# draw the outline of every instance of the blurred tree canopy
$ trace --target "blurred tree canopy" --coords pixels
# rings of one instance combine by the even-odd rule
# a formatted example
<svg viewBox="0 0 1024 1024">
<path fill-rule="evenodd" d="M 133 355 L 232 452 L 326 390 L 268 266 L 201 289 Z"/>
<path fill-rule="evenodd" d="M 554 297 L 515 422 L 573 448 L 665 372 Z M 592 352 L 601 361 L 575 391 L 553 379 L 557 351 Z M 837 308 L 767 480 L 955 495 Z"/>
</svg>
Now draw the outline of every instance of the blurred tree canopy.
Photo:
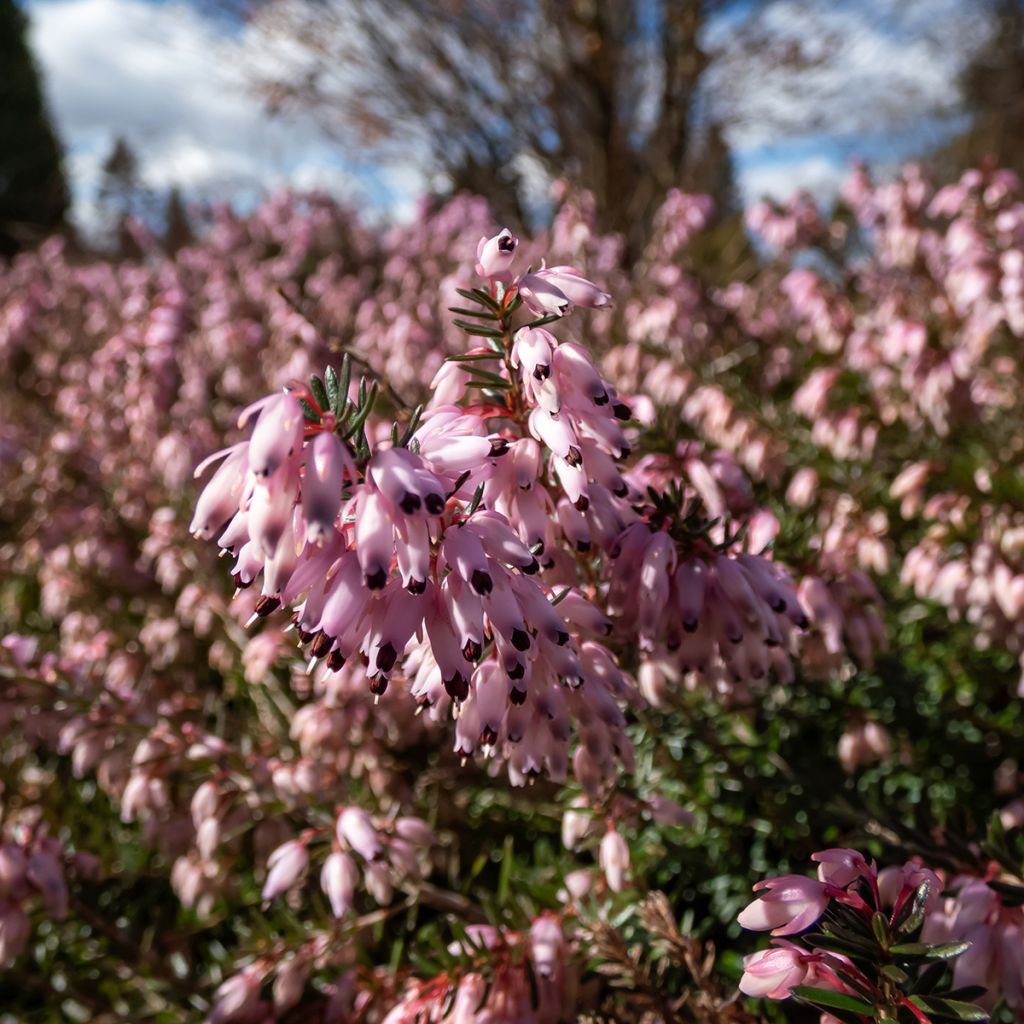
<svg viewBox="0 0 1024 1024">
<path fill-rule="evenodd" d="M 989 27 L 987 36 L 966 64 L 959 83 L 965 113 L 969 119 L 967 128 L 936 154 L 936 161 L 948 175 L 957 174 L 980 158 L 997 166 L 1008 167 L 1024 175 L 1024 2 L 1020 0 L 977 0 Z"/>
<path fill-rule="evenodd" d="M 43 96 L 38 71 L 26 41 L 27 19 L 14 0 L 0 0 L 0 255 L 9 255 L 62 225 L 68 208 L 68 193 L 62 166 L 61 147 L 50 121 Z"/>
<path fill-rule="evenodd" d="M 325 127 L 350 145 L 415 155 L 454 191 L 464 189 L 489 197 L 512 223 L 528 222 L 531 202 L 549 181 L 564 177 L 592 193 L 604 228 L 621 232 L 634 252 L 647 232 L 652 214 L 668 190 L 680 186 L 709 190 L 728 207 L 732 188 L 731 164 L 721 131 L 700 104 L 700 84 L 709 60 L 700 42 L 707 19 L 725 0 L 525 0 L 512 9 L 502 0 L 250 0 L 250 12 L 270 43 L 278 42 L 254 76 L 272 111 L 295 107 L 315 112 Z"/>
</svg>

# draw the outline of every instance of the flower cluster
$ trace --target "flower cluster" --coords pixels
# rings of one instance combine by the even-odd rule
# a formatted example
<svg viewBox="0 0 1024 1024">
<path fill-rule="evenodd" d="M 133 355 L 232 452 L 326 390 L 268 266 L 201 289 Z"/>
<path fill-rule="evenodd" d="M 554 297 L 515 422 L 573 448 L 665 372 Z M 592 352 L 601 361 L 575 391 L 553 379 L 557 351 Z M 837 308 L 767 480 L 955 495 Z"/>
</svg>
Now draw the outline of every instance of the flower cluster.
<svg viewBox="0 0 1024 1024">
<path fill-rule="evenodd" d="M 916 860 L 880 870 L 853 849 L 829 849 L 811 856 L 818 865 L 817 879 L 795 874 L 764 880 L 753 887 L 760 894 L 737 918 L 743 927 L 778 936 L 773 947 L 747 956 L 739 989 L 748 995 L 781 1000 L 793 995 L 827 1012 L 843 1011 L 870 1016 L 883 1007 L 891 1020 L 900 1015 L 921 1021 L 949 1017 L 961 1020 L 984 1019 L 984 1012 L 966 1000 L 991 1010 L 1001 998 L 1018 1016 L 1023 1008 L 1021 987 L 1024 947 L 1020 940 L 1024 920 L 1020 906 L 1008 906 L 987 880 L 965 876 L 946 880 Z"/>
<path fill-rule="evenodd" d="M 242 589 L 261 579 L 256 615 L 265 616 L 283 604 L 294 608 L 294 625 L 311 658 L 337 673 L 354 657 L 362 662 L 370 691 L 380 696 L 400 671 L 412 697 L 436 716 L 452 705 L 457 713 L 455 751 L 495 750 L 508 761 L 511 777 L 519 783 L 541 772 L 565 778 L 572 725 L 579 731 L 576 772 L 606 777 L 630 752 L 619 702 L 631 697 L 631 685 L 599 638 L 607 622 L 581 594 L 570 588 L 557 596 L 538 576 L 542 564 L 553 565 L 557 544 L 547 524 L 546 474 L 553 472 L 575 514 L 609 503 L 601 479 L 624 488 L 613 461 L 627 446 L 616 416 L 628 414 L 581 347 L 556 340 L 541 327 L 529 323 L 517 330 L 507 352 L 499 344 L 445 365 L 433 401 L 387 441 L 369 440 L 378 426 L 370 421 L 376 390 L 363 382 L 355 394 L 347 361 L 342 372 L 261 400 L 241 414 L 239 425 L 258 415 L 250 440 L 217 454 L 221 464 L 201 494 L 191 528 L 196 537 L 212 538 L 236 559 L 231 574 Z M 482 328 L 492 340 L 509 337 L 508 317 L 519 302 L 564 316 L 573 305 L 606 306 L 609 297 L 565 267 L 528 274 L 499 289 L 498 278 L 507 278 L 517 242 L 507 231 L 481 243 L 477 259 L 494 284 L 482 297 L 503 329 Z M 471 385 L 512 388 L 511 368 L 519 368 L 521 385 L 504 403 L 457 404 Z M 496 363 L 508 362 L 504 378 Z"/>
</svg>

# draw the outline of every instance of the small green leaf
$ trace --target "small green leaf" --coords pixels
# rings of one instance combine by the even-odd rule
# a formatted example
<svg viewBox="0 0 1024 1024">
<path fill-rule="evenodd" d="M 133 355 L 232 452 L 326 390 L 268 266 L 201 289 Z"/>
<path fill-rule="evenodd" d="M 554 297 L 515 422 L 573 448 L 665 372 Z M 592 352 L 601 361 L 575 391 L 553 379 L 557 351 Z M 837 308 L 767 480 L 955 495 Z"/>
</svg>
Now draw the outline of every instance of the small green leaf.
<svg viewBox="0 0 1024 1024">
<path fill-rule="evenodd" d="M 498 303 L 488 294 L 480 289 L 466 290 L 468 289 L 457 288 L 456 293 L 470 301 L 487 307 L 497 312 L 500 307 Z"/>
<path fill-rule="evenodd" d="M 347 410 L 348 404 L 348 395 L 351 379 L 351 360 L 349 354 L 345 353 L 342 360 L 340 379 L 338 383 L 339 398 L 336 410 L 332 404 L 332 409 L 339 419 L 343 418 Z"/>
<path fill-rule="evenodd" d="M 868 1002 L 850 995 L 829 990 L 823 990 L 805 986 L 797 986 L 792 989 L 792 994 L 815 1005 L 837 1010 L 843 1010 L 864 1016 L 873 1017 L 875 1012 L 873 1006 Z"/>
<path fill-rule="evenodd" d="M 424 409 L 422 404 L 416 406 L 405 430 L 398 442 L 398 447 L 407 447 L 419 426 Z"/>
<path fill-rule="evenodd" d="M 981 1008 L 974 1004 L 935 996 L 911 995 L 910 1001 L 930 1016 L 936 1016 L 948 1019 L 962 1021 L 987 1021 L 989 1015 Z"/>
<path fill-rule="evenodd" d="M 375 381 L 366 392 L 365 380 L 363 380 L 360 387 L 360 407 L 348 425 L 343 437 L 347 439 L 353 435 L 362 428 L 372 411 L 377 394 L 377 385 Z"/>
<path fill-rule="evenodd" d="M 509 381 L 500 375 L 483 369 L 479 367 L 474 367 L 470 368 L 466 368 L 466 372 L 474 375 L 474 381 L 489 381 L 494 387 L 509 387 Z"/>
<path fill-rule="evenodd" d="M 514 864 L 514 843 L 512 835 L 506 835 L 502 852 L 497 891 L 498 906 L 504 906 L 508 901 L 509 897 L 512 871 Z"/>
<path fill-rule="evenodd" d="M 481 309 L 471 309 L 452 306 L 454 307 L 448 307 L 449 311 L 458 315 L 474 317 L 482 319 L 496 320 L 495 316 L 492 312 Z"/>
<path fill-rule="evenodd" d="M 448 356 L 449 361 L 462 363 L 466 362 L 483 361 L 494 361 L 500 359 L 500 353 L 493 351 L 488 352 L 468 353 Z"/>
<path fill-rule="evenodd" d="M 900 937 L 908 936 L 915 932 L 924 921 L 925 905 L 931 890 L 930 882 L 924 881 L 918 888 L 912 898 L 907 899 L 893 923 L 893 932 L 895 936 Z"/>
<path fill-rule="evenodd" d="M 340 394 L 341 394 L 338 375 L 333 367 L 328 367 L 325 374 L 326 391 L 328 407 L 337 416 L 339 415 L 340 405 Z"/>
<path fill-rule="evenodd" d="M 322 410 L 326 410 L 329 406 L 329 402 L 326 390 L 323 382 L 318 376 L 314 375 L 310 379 L 310 389 L 315 400 L 318 405 Z"/>
<path fill-rule="evenodd" d="M 886 977 L 900 985 L 906 984 L 909 980 L 909 975 L 899 967 L 894 964 L 886 964 L 881 969 L 881 973 Z"/>
<path fill-rule="evenodd" d="M 890 940 L 889 927 L 888 921 L 885 915 L 877 911 L 872 916 L 871 921 L 872 929 L 875 937 L 879 945 L 886 949 Z"/>
<path fill-rule="evenodd" d="M 481 337 L 499 339 L 504 337 L 503 333 L 500 329 L 490 327 L 480 324 L 476 324 L 456 318 L 453 323 L 468 334 Z"/>
<path fill-rule="evenodd" d="M 482 483 L 478 485 L 473 498 L 465 513 L 468 516 L 476 512 L 482 500 L 484 491 L 484 484 Z"/>
<path fill-rule="evenodd" d="M 916 942 L 912 943 L 904 943 L 892 946 L 889 951 L 894 957 L 924 960 L 947 960 L 952 959 L 960 955 L 970 947 L 971 943 L 966 941 L 960 941 L 934 945 Z"/>
</svg>

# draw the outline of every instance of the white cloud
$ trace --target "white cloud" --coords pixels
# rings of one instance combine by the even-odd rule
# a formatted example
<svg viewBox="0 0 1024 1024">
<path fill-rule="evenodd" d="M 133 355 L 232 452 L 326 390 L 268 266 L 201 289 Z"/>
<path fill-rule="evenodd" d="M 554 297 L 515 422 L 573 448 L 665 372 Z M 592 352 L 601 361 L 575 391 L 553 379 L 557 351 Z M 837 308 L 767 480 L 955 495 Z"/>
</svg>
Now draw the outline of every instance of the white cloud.
<svg viewBox="0 0 1024 1024">
<path fill-rule="evenodd" d="M 730 34 L 737 31 L 735 20 L 723 19 L 708 31 L 708 45 L 725 50 L 727 58 L 712 64 L 705 82 L 714 115 L 728 123 L 728 141 L 738 152 L 777 143 L 789 133 L 817 131 L 835 135 L 870 135 L 881 130 L 913 130 L 921 120 L 935 114 L 952 114 L 959 101 L 957 77 L 975 45 L 982 40 L 987 24 L 959 0 L 910 0 L 895 4 L 887 0 L 779 0 L 752 16 L 751 26 L 759 43 L 751 54 L 741 48 L 730 61 Z M 807 63 L 795 73 L 793 64 Z"/>
<path fill-rule="evenodd" d="M 424 180 L 411 165 L 384 178 L 347 159 L 303 116 L 270 119 L 258 98 L 248 92 L 241 71 L 255 55 L 256 43 L 245 30 L 233 35 L 192 7 L 133 0 L 37 0 L 30 7 L 35 50 L 43 70 L 51 106 L 69 154 L 76 189 L 76 214 L 86 226 L 95 223 L 95 197 L 102 161 L 116 136 L 124 136 L 139 156 L 144 179 L 154 190 L 179 185 L 195 195 L 226 195 L 239 191 L 251 193 L 285 185 L 321 188 L 402 214 L 407 211 L 405 191 L 419 192 Z M 394 192 L 391 182 L 399 183 L 402 193 Z"/>
<path fill-rule="evenodd" d="M 847 170 L 842 164 L 822 155 L 813 155 L 801 159 L 768 161 L 739 167 L 738 177 L 744 200 L 749 203 L 765 197 L 784 201 L 798 191 L 807 191 L 820 201 L 827 201 L 835 195 Z"/>
</svg>

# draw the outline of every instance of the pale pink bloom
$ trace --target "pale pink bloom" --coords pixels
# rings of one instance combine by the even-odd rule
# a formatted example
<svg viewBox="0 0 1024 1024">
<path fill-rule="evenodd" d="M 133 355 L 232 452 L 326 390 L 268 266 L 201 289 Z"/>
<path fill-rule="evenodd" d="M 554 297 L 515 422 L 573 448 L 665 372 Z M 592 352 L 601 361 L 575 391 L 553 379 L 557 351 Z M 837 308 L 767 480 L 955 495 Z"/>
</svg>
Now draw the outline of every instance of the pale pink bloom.
<svg viewBox="0 0 1024 1024">
<path fill-rule="evenodd" d="M 20 898 L 24 891 L 27 878 L 28 860 L 23 850 L 19 847 L 10 843 L 0 844 L 0 899 L 9 897 Z"/>
<path fill-rule="evenodd" d="M 336 850 L 327 857 L 322 867 L 320 879 L 321 888 L 329 900 L 333 915 L 338 918 L 345 916 L 353 907 L 356 887 L 359 877 L 358 869 L 353 859 L 346 853 Z"/>
<path fill-rule="evenodd" d="M 610 825 L 601 841 L 599 851 L 599 863 L 605 875 L 609 889 L 613 892 L 621 892 L 627 887 L 627 880 L 630 864 L 630 855 L 627 843 L 614 826 Z"/>
<path fill-rule="evenodd" d="M 525 303 L 536 315 L 552 312 L 566 312 L 574 306 L 595 309 L 608 308 L 611 304 L 611 297 L 592 282 L 582 277 L 577 270 L 568 266 L 558 266 L 540 270 L 521 279 L 519 287 Z M 555 308 L 561 303 L 566 303 L 559 311 Z"/>
<path fill-rule="evenodd" d="M 67 915 L 68 905 L 68 890 L 62 864 L 57 853 L 59 846 L 51 840 L 40 840 L 37 846 L 29 854 L 26 873 L 27 879 L 39 892 L 48 913 L 55 918 L 62 919 Z"/>
<path fill-rule="evenodd" d="M 811 506 L 815 500 L 818 490 L 818 474 L 812 469 L 804 466 L 795 473 L 788 487 L 785 495 L 787 503 L 798 509 L 805 509 Z"/>
<path fill-rule="evenodd" d="M 874 873 L 860 853 L 854 850 L 841 848 L 832 848 L 811 854 L 811 860 L 818 863 L 818 876 L 819 880 L 844 889 L 860 878 L 870 878 Z"/>
<path fill-rule="evenodd" d="M 18 906 L 13 903 L 0 904 L 0 965 L 7 965 L 17 958 L 25 948 L 30 932 L 30 921 L 26 913 Z"/>
<path fill-rule="evenodd" d="M 743 963 L 744 971 L 739 984 L 740 991 L 749 996 L 773 999 L 786 999 L 793 988 L 804 983 L 808 972 L 807 955 L 797 948 L 787 945 L 779 948 L 771 948 L 759 951 L 745 957 Z"/>
<path fill-rule="evenodd" d="M 916 860 L 912 860 L 899 867 L 889 866 L 878 873 L 878 888 L 883 906 L 899 909 L 907 899 L 912 897 L 924 881 L 929 883 L 929 894 L 925 907 L 929 914 L 937 910 L 941 903 L 942 883 L 936 874 Z"/>
<path fill-rule="evenodd" d="M 592 888 L 594 879 L 593 872 L 588 869 L 579 869 L 568 873 L 565 877 L 566 890 L 562 898 L 569 900 L 581 900 L 585 898 Z"/>
<path fill-rule="evenodd" d="M 380 838 L 367 813 L 361 807 L 346 807 L 340 814 L 337 821 L 337 838 L 370 862 L 382 856 L 383 848 Z"/>
<path fill-rule="evenodd" d="M 1004 829 L 1008 831 L 1012 829 L 1024 827 L 1024 797 L 1011 802 L 1002 808 L 999 813 L 1001 822 Z"/>
<path fill-rule="evenodd" d="M 261 480 L 266 480 L 273 476 L 286 460 L 298 452 L 302 448 L 304 419 L 301 405 L 293 395 L 279 394 L 270 397 L 260 409 L 259 417 L 248 446 L 248 460 L 251 471 Z"/>
<path fill-rule="evenodd" d="M 780 936 L 799 933 L 812 925 L 824 912 L 829 901 L 825 883 L 797 875 L 788 875 L 757 882 L 754 887 L 755 892 L 765 892 L 739 913 L 738 920 L 742 927 L 756 931 L 770 930 L 772 934 Z"/>
<path fill-rule="evenodd" d="M 490 278 L 503 278 L 507 275 L 515 256 L 518 240 L 507 228 L 503 228 L 498 234 L 490 238 L 482 237 L 478 243 L 476 271 L 479 276 Z"/>
<path fill-rule="evenodd" d="M 322 545 L 327 542 L 335 528 L 335 521 L 341 506 L 343 485 L 346 472 L 351 481 L 355 481 L 358 475 L 350 454 L 342 441 L 330 432 L 322 432 L 315 437 L 308 447 L 302 485 L 302 507 L 306 522 L 306 537 L 311 543 Z"/>
<path fill-rule="evenodd" d="M 530 929 L 530 949 L 534 967 L 541 978 L 550 979 L 561 969 L 564 952 L 564 942 L 560 922 L 554 914 L 546 912 L 534 919 Z"/>
<path fill-rule="evenodd" d="M 295 840 L 290 840 L 273 851 L 268 861 L 268 874 L 262 892 L 262 900 L 270 901 L 293 886 L 307 867 L 310 857 L 305 843 Z"/>
<path fill-rule="evenodd" d="M 261 970 L 253 964 L 239 973 L 225 980 L 215 992 L 213 1005 L 207 1024 L 232 1024 L 232 1022 L 247 1022 L 255 1019 L 261 1008 L 260 998 Z"/>
<path fill-rule="evenodd" d="M 310 959 L 301 955 L 293 955 L 277 967 L 272 991 L 274 1008 L 278 1014 L 282 1014 L 297 1004 L 302 997 L 308 979 L 314 965 Z"/>
</svg>

